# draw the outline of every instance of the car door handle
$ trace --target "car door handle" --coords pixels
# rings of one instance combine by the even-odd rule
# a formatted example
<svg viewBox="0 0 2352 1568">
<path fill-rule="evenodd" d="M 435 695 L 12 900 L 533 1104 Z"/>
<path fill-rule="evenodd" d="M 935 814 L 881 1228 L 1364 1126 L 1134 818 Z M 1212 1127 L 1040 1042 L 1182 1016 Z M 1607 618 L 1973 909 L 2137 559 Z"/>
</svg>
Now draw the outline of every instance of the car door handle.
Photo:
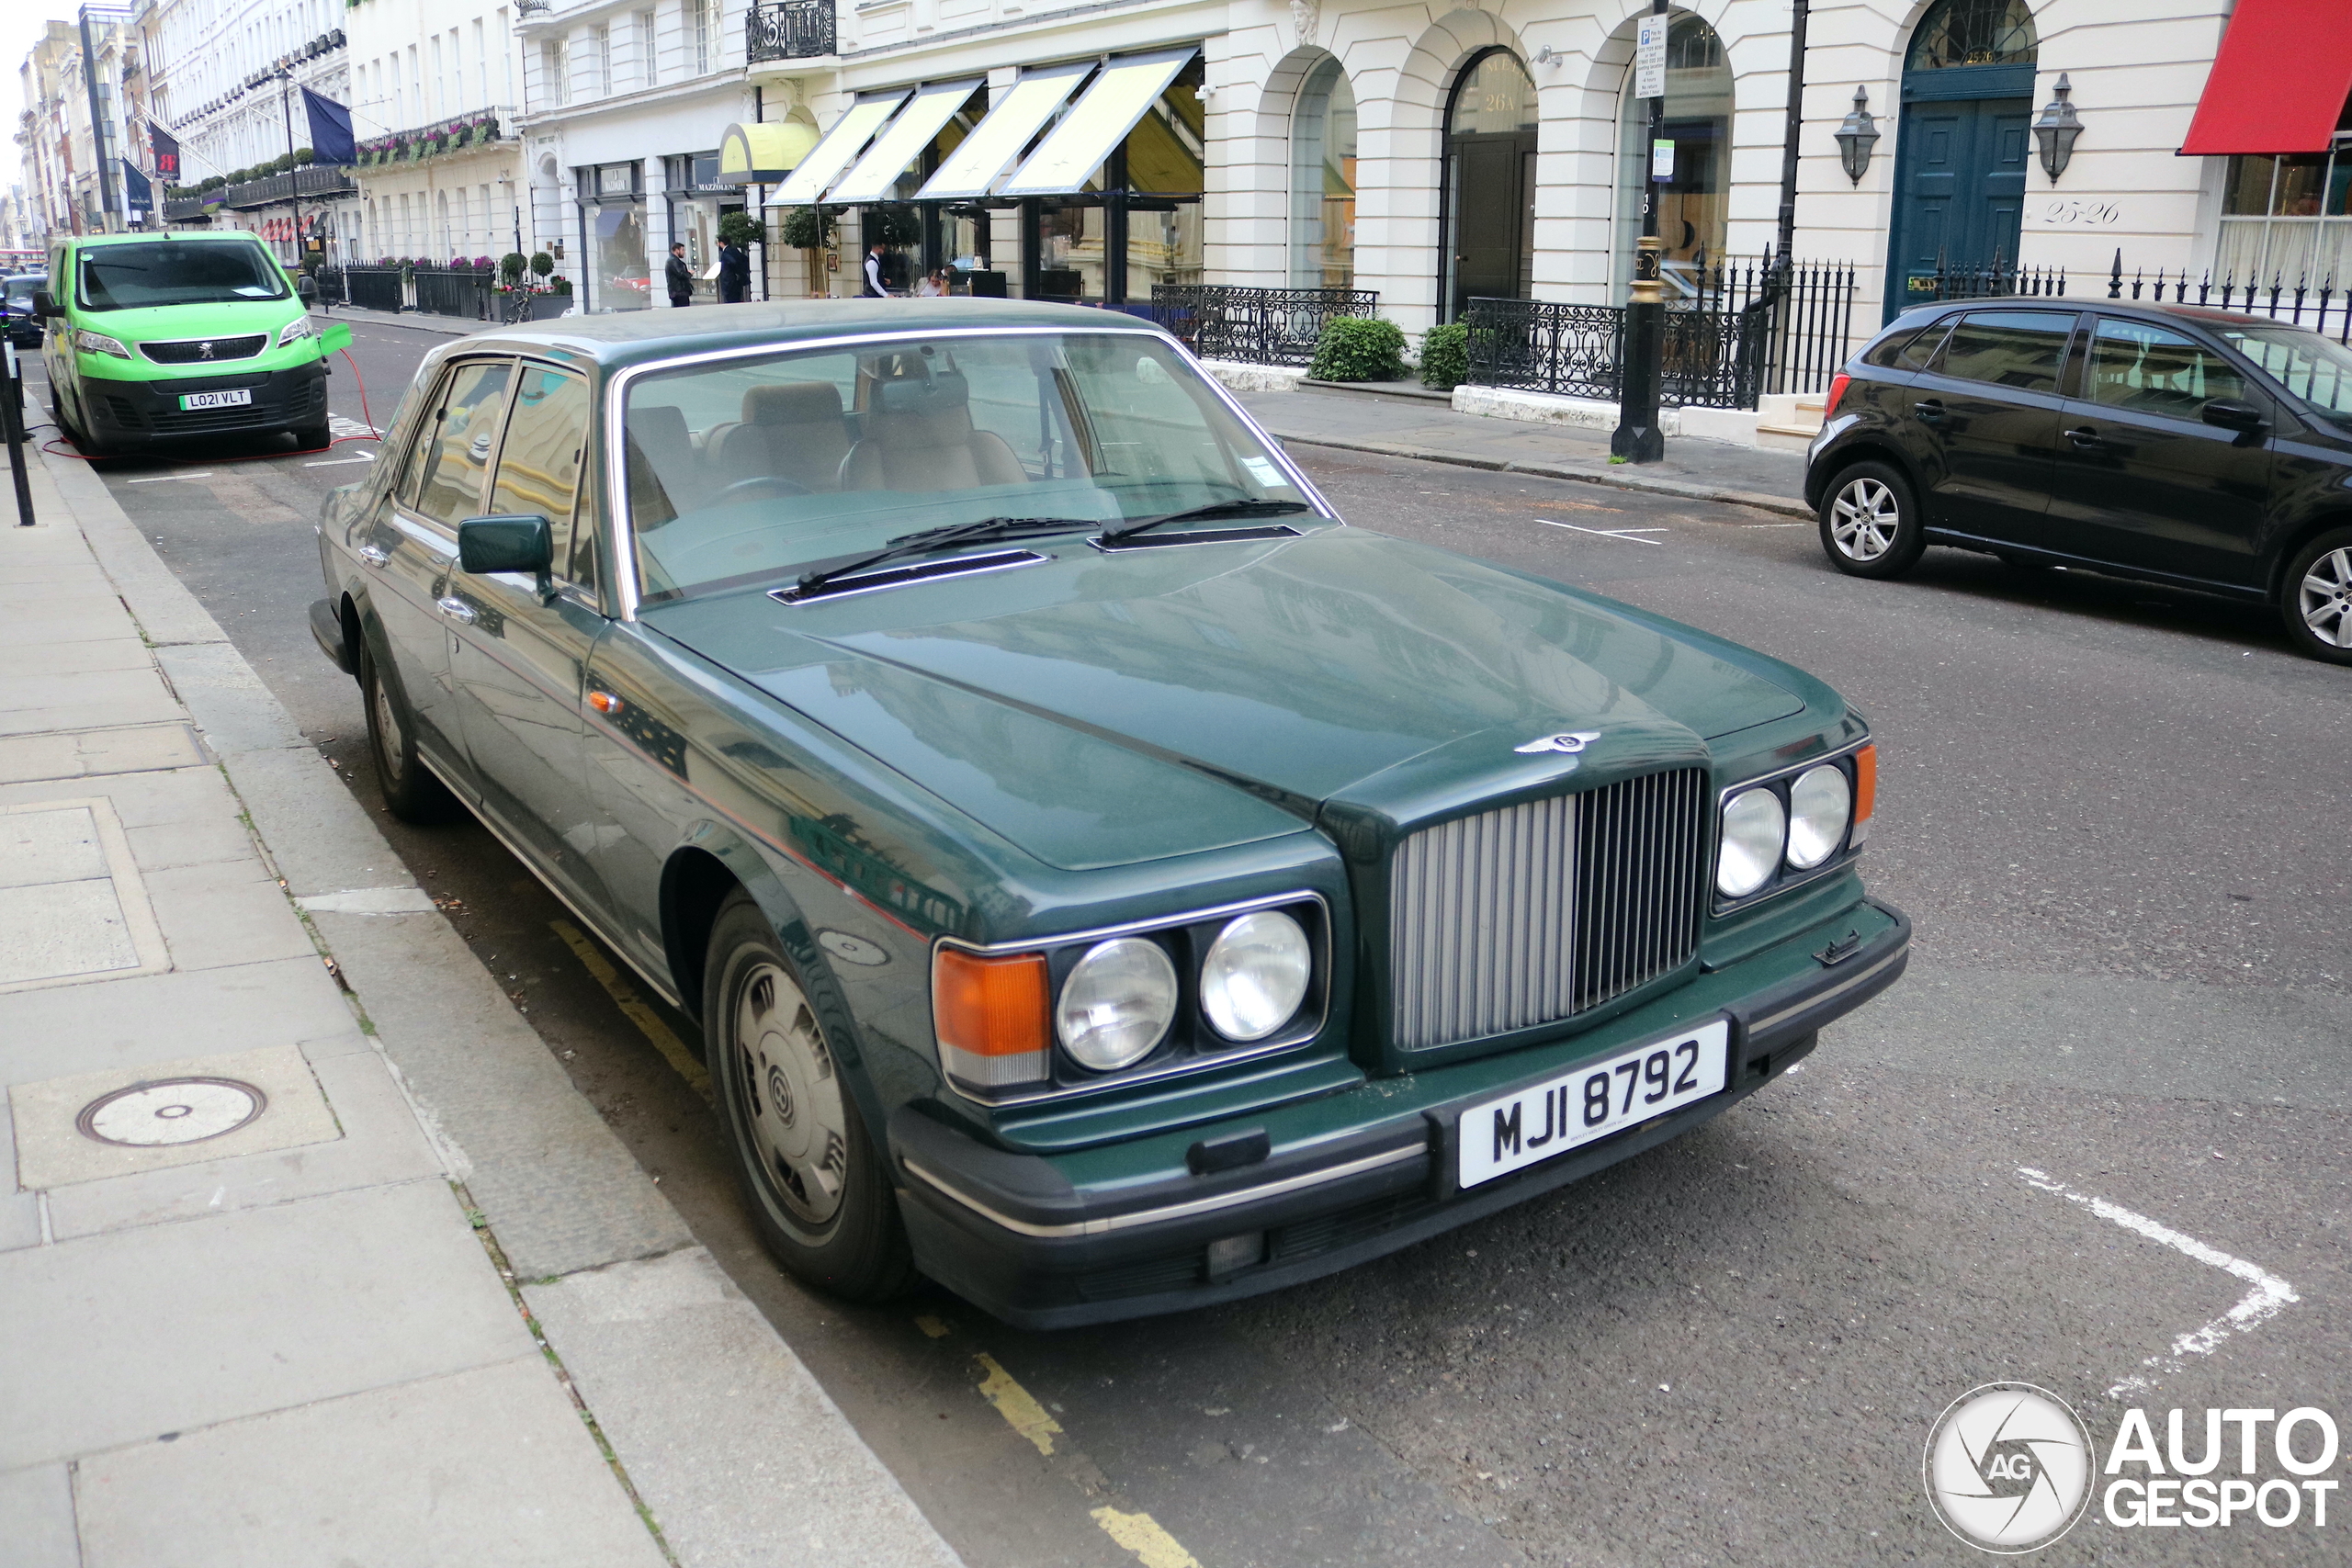
<svg viewBox="0 0 2352 1568">
<path fill-rule="evenodd" d="M 390 558 L 387 552 L 373 545 L 363 545 L 355 551 L 362 562 L 370 568 L 381 569 L 387 565 Z"/>
<path fill-rule="evenodd" d="M 442 615 L 462 625 L 471 626 L 476 623 L 478 616 L 475 607 L 464 599 L 453 596 L 440 598 L 436 602 L 436 607 Z"/>
<path fill-rule="evenodd" d="M 2070 442 L 2078 449 L 2090 449 L 2099 447 L 2105 445 L 2103 438 L 2095 428 L 2084 427 L 2067 431 L 2065 434 Z"/>
<path fill-rule="evenodd" d="M 1939 399 L 1921 400 L 1916 406 L 1915 412 L 1917 416 L 1923 423 L 1939 423 L 1946 416 L 1945 407 Z"/>
</svg>

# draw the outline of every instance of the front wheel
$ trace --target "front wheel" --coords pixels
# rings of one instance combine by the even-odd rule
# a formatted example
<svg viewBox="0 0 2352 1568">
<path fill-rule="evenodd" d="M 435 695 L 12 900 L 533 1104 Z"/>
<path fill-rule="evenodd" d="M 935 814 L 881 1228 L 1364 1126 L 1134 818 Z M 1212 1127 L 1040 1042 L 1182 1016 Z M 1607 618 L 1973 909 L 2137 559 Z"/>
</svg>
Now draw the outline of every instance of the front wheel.
<svg viewBox="0 0 2352 1568">
<path fill-rule="evenodd" d="M 298 452 L 304 453 L 326 449 L 332 443 L 331 429 L 326 423 L 321 423 L 294 428 L 290 433 L 296 443 Z"/>
<path fill-rule="evenodd" d="M 2290 558 L 2281 581 L 2278 604 L 2290 641 L 2306 656 L 2338 664 L 2352 664 L 2352 528 L 2332 530 L 2308 542 Z"/>
<path fill-rule="evenodd" d="M 904 1292 L 916 1272 L 881 1153 L 869 1134 L 798 965 L 757 903 L 739 889 L 721 908 L 713 927 L 705 970 L 704 1022 L 718 1109 L 743 1192 L 761 1240 L 781 1265 L 810 1286 L 855 1302 L 877 1303 Z"/>
<path fill-rule="evenodd" d="M 1882 581 L 1901 576 L 1915 565 L 1925 547 L 1924 531 L 1909 482 L 1899 471 L 1883 461 L 1858 462 L 1839 472 L 1825 493 L 1819 514 L 1821 540 L 1830 560 L 1842 573 Z"/>
</svg>

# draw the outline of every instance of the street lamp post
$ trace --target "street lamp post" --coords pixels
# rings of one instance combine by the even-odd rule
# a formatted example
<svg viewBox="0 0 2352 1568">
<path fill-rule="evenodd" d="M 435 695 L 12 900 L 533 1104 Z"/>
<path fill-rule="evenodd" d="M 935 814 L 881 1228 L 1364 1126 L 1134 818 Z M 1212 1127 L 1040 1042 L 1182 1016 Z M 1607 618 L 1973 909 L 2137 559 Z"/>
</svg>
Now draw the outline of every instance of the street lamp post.
<svg viewBox="0 0 2352 1568">
<path fill-rule="evenodd" d="M 1620 419 L 1611 439 L 1611 458 L 1639 464 L 1662 460 L 1665 446 L 1658 425 L 1663 346 L 1664 290 L 1660 271 L 1659 207 L 1657 150 L 1663 139 L 1665 118 L 1665 74 L 1661 59 L 1655 65 L 1655 81 L 1635 86 L 1653 85 L 1658 90 L 1649 96 L 1647 155 L 1643 167 L 1642 227 L 1625 313 L 1620 394 Z M 1668 0 L 1652 0 L 1653 47 L 1662 57 L 1668 23 Z M 1637 74 L 1644 63 L 1637 52 Z"/>
</svg>

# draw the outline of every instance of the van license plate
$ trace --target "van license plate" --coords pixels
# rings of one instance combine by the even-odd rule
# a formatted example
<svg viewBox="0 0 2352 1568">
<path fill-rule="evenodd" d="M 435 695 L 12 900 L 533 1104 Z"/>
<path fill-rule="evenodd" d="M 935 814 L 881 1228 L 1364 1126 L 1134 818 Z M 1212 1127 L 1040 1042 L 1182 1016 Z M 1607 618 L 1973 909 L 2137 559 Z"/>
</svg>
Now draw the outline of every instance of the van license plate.
<svg viewBox="0 0 2352 1568">
<path fill-rule="evenodd" d="M 1729 1021 L 1720 1018 L 1464 1111 L 1458 1125 L 1458 1185 L 1466 1190 L 1723 1092 L 1727 1083 Z"/>
<path fill-rule="evenodd" d="M 179 397 L 178 403 L 181 410 L 186 411 L 250 405 L 253 400 L 251 389 L 241 389 L 186 394 Z"/>
</svg>

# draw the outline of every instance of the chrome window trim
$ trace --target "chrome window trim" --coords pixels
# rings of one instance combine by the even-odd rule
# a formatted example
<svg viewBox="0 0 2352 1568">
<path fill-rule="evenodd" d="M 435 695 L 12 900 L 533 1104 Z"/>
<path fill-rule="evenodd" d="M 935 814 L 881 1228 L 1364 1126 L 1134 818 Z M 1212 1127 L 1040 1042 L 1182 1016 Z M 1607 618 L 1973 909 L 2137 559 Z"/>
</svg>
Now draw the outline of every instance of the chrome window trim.
<svg viewBox="0 0 2352 1568">
<path fill-rule="evenodd" d="M 1738 898 L 1725 898 L 1716 884 L 1723 813 L 1733 796 L 1752 788 L 1793 779 L 1815 767 L 1852 758 L 1860 750 L 1874 744 L 1874 735 L 1869 734 L 1838 750 L 1724 786 L 1716 793 L 1714 817 L 1710 828 L 1714 836 L 1715 855 L 1709 857 L 1707 887 L 1711 901 L 1708 918 L 1716 919 L 1745 910 L 1773 897 L 1806 885 L 1848 867 L 1861 850 L 1851 839 L 1854 823 L 1850 818 L 1838 852 L 1811 870 L 1798 871 L 1787 863 L 1784 825 L 1782 856 L 1774 876 L 1764 887 Z"/>
<path fill-rule="evenodd" d="M 934 938 L 932 967 L 935 970 L 937 951 L 945 947 L 983 955 L 1030 953 L 1170 930 L 1267 908 L 1311 901 L 1322 915 L 1323 937 L 1317 974 L 1324 987 L 1320 1008 L 1310 1021 L 1263 1041 L 1241 1043 L 1143 1070 L 1102 1075 L 1099 1080 L 1073 1085 L 1052 1085 L 993 1099 L 969 1093 L 942 1068 L 941 1078 L 955 1094 L 981 1107 L 1003 1109 L 1047 1101 L 1069 1102 L 1139 1084 L 1155 1082 L 1297 1048 L 1317 1037 L 1329 1022 L 1332 998 L 1335 931 L 1329 900 L 1321 893 L 1303 889 L 1148 919 L 1072 932 L 986 944 L 945 935 Z M 1182 978 L 1187 987 L 1197 990 L 1198 974 Z M 1048 1044 L 1048 1056 L 1061 1045 L 1057 1037 Z M 925 999 L 930 1000 L 930 975 L 927 971 Z M 1204 1018 L 1201 1027 L 1215 1035 Z M 933 1039 L 937 1044 L 935 1014 Z"/>
<path fill-rule="evenodd" d="M 893 343 L 995 338 L 1122 336 L 1150 340 L 1170 346 L 1181 361 L 1186 362 L 1243 426 L 1256 434 L 1289 480 L 1328 522 L 1343 521 L 1290 458 L 1281 443 L 1266 432 L 1184 345 L 1162 329 L 1147 325 L 978 325 L 922 332 L 873 330 L 814 338 L 703 351 L 628 366 L 614 373 L 605 383 L 604 481 L 613 529 L 616 558 L 612 565 L 615 618 L 626 622 L 638 620 L 642 591 L 636 558 L 637 534 L 627 489 L 625 414 L 628 391 L 639 378 L 699 366 Z"/>
<path fill-rule="evenodd" d="M 908 1172 L 944 1195 L 997 1224 L 1018 1235 L 1041 1239 L 1058 1239 L 1104 1235 L 1148 1224 L 1167 1223 L 1227 1210 L 1428 1156 L 1427 1144 L 1408 1144 L 1331 1166 L 1229 1192 L 1093 1219 L 1045 1225 L 1017 1220 L 960 1190 L 913 1159 L 901 1155 L 899 1163 Z"/>
</svg>

